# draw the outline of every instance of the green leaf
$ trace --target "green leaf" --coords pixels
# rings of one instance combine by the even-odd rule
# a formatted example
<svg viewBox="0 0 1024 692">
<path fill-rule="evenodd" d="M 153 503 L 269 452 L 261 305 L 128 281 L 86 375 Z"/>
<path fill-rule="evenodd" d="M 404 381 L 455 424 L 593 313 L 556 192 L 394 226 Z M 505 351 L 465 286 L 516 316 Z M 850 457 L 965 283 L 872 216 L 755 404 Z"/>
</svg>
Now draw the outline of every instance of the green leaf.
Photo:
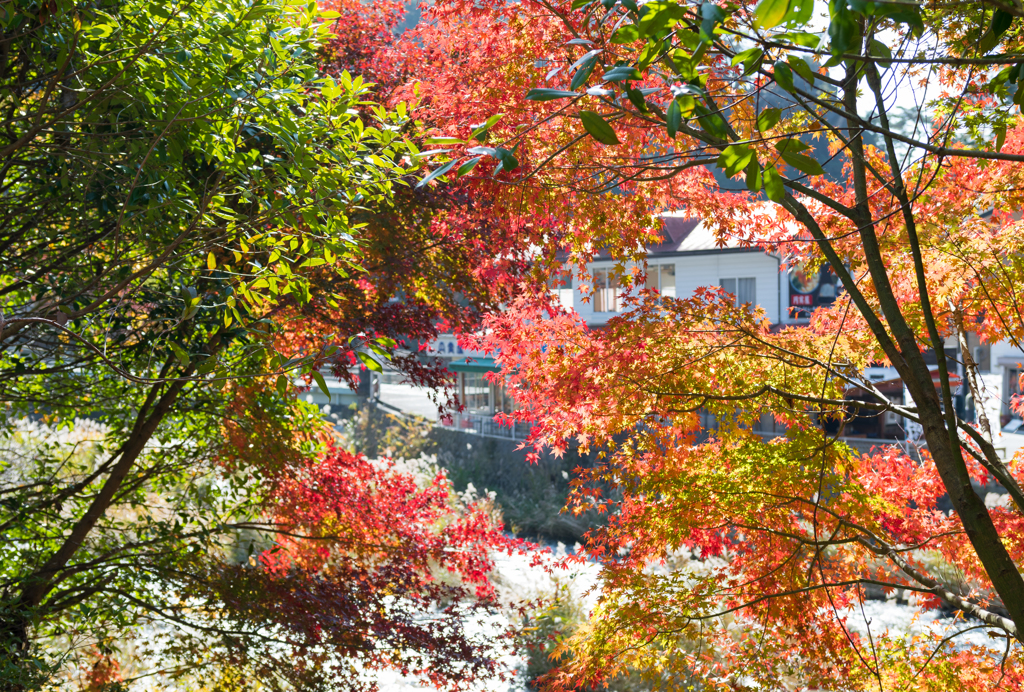
<svg viewBox="0 0 1024 692">
<path fill-rule="evenodd" d="M 742 75 L 747 76 L 760 68 L 764 57 L 764 51 L 758 47 L 754 47 L 741 52 L 733 57 L 732 64 L 734 66 L 742 63 L 744 68 Z"/>
<path fill-rule="evenodd" d="M 1019 78 L 1021 64 L 1006 67 L 989 80 L 985 86 L 985 90 L 989 93 L 994 93 L 998 87 L 1008 82 L 1013 83 Z"/>
<path fill-rule="evenodd" d="M 587 53 L 569 67 L 570 71 L 576 70 L 570 84 L 570 89 L 575 90 L 586 83 L 596 64 L 598 56 L 603 51 L 600 49 L 595 49 Z"/>
<path fill-rule="evenodd" d="M 641 73 L 634 67 L 626 65 L 613 67 L 605 72 L 602 77 L 603 81 L 608 82 L 615 82 L 627 80 L 638 80 L 642 79 Z"/>
<path fill-rule="evenodd" d="M 1006 123 L 1001 123 L 993 128 L 996 136 L 995 143 L 995 149 L 997 152 L 1001 151 L 1005 141 L 1007 131 L 1007 127 Z"/>
<path fill-rule="evenodd" d="M 676 24 L 687 15 L 687 8 L 681 4 L 659 0 L 655 0 L 644 5 L 644 14 L 639 23 L 638 28 L 640 37 L 661 37 L 667 28 Z"/>
<path fill-rule="evenodd" d="M 458 177 L 462 177 L 472 171 L 479 162 L 482 157 L 474 157 L 459 167 L 456 174 Z"/>
<path fill-rule="evenodd" d="M 834 55 L 841 55 L 855 51 L 860 43 L 861 33 L 861 24 L 853 13 L 847 9 L 846 0 L 831 0 L 829 5 L 831 17 L 828 32 L 831 39 L 831 50 Z"/>
<path fill-rule="evenodd" d="M 216 268 L 216 260 L 214 255 L 212 251 L 208 253 L 207 262 L 207 268 L 212 271 Z"/>
<path fill-rule="evenodd" d="M 183 368 L 187 368 L 190 362 L 190 358 L 187 352 L 177 344 L 173 342 L 168 342 L 169 347 Z"/>
<path fill-rule="evenodd" d="M 1015 92 L 1013 98 L 1013 103 L 1019 106 L 1024 106 L 1024 84 L 1018 81 Z"/>
<path fill-rule="evenodd" d="M 814 0 L 792 0 L 784 22 L 789 24 L 798 26 L 807 24 L 812 17 L 814 5 Z"/>
<path fill-rule="evenodd" d="M 983 54 L 988 52 L 997 45 L 1001 36 L 1012 24 L 1015 16 L 1000 9 L 996 9 L 993 14 L 992 20 L 990 26 L 979 42 L 979 52 Z"/>
<path fill-rule="evenodd" d="M 690 118 L 695 109 L 696 101 L 694 95 L 684 94 L 676 96 L 675 101 L 679 102 L 681 117 L 686 119 Z"/>
<path fill-rule="evenodd" d="M 526 96 L 526 100 L 544 102 L 564 98 L 573 98 L 583 95 L 575 91 L 569 91 L 556 89 L 540 88 L 535 88 L 530 90 Z"/>
<path fill-rule="evenodd" d="M 756 125 L 759 132 L 764 132 L 770 130 L 781 120 L 782 110 L 778 108 L 766 108 L 761 111 L 757 117 Z"/>
<path fill-rule="evenodd" d="M 761 0 L 755 8 L 754 15 L 754 27 L 761 30 L 770 29 L 782 23 L 786 17 L 790 4 L 790 0 Z"/>
<path fill-rule="evenodd" d="M 919 38 L 923 35 L 924 29 L 923 21 L 919 7 L 900 3 L 882 5 L 880 8 L 883 14 L 889 18 L 892 22 L 905 24 L 911 27 L 911 31 L 914 36 Z"/>
<path fill-rule="evenodd" d="M 775 37 L 779 41 L 788 41 L 799 46 L 816 50 L 821 42 L 821 37 L 817 34 L 806 32 L 788 32 Z"/>
<path fill-rule="evenodd" d="M 706 1 L 701 4 L 700 12 L 702 19 L 700 27 L 700 39 L 706 43 L 712 42 L 715 28 L 719 24 L 728 16 L 724 9 L 715 3 Z"/>
<path fill-rule="evenodd" d="M 891 63 L 892 54 L 889 48 L 884 44 L 876 39 L 872 38 L 869 43 L 869 53 L 883 69 L 888 69 Z"/>
<path fill-rule="evenodd" d="M 313 370 L 310 374 L 323 394 L 330 400 L 330 392 L 324 379 L 322 375 L 319 371 Z"/>
<path fill-rule="evenodd" d="M 486 133 L 501 119 L 502 114 L 496 114 L 491 116 L 483 123 L 478 126 L 475 126 L 473 131 L 471 133 L 471 138 L 475 139 L 478 141 L 484 141 Z"/>
<path fill-rule="evenodd" d="M 362 351 L 358 351 L 356 354 L 359 359 L 366 367 L 372 371 L 379 372 L 383 371 L 381 364 L 368 354 Z"/>
<path fill-rule="evenodd" d="M 570 83 L 570 89 L 576 89 L 586 84 L 596 65 L 596 57 L 592 59 L 585 65 L 576 71 Z"/>
<path fill-rule="evenodd" d="M 727 123 L 718 112 L 713 112 L 701 105 L 695 104 L 694 109 L 698 116 L 698 122 L 702 129 L 717 137 L 724 138 L 728 135 Z"/>
<path fill-rule="evenodd" d="M 763 185 L 769 199 L 776 202 L 780 202 L 784 200 L 785 196 L 785 189 L 780 175 L 776 167 L 772 167 L 764 170 L 763 177 Z"/>
<path fill-rule="evenodd" d="M 762 184 L 761 168 L 755 155 L 749 162 L 746 167 L 746 176 L 745 180 L 748 190 L 755 193 L 761 190 Z"/>
<path fill-rule="evenodd" d="M 443 175 L 453 168 L 457 162 L 457 159 L 453 159 L 439 168 L 436 169 L 429 174 L 416 184 L 415 188 L 421 188 L 425 186 L 435 179 Z"/>
<path fill-rule="evenodd" d="M 639 89 L 629 88 L 625 88 L 624 90 L 630 102 L 642 113 L 648 113 L 649 109 L 642 93 Z"/>
<path fill-rule="evenodd" d="M 776 150 L 782 153 L 796 153 L 810 149 L 809 145 L 796 138 L 790 138 L 778 141 L 775 145 Z"/>
<path fill-rule="evenodd" d="M 214 357 L 207 358 L 198 366 L 196 371 L 198 375 L 205 375 L 213 371 L 217 367 L 218 363 L 217 359 Z"/>
<path fill-rule="evenodd" d="M 83 32 L 91 38 L 100 39 L 110 36 L 113 32 L 115 27 L 105 24 L 97 24 L 91 26 Z"/>
<path fill-rule="evenodd" d="M 611 38 L 611 43 L 616 44 L 626 44 L 638 41 L 640 37 L 637 25 L 633 24 L 628 24 L 618 28 L 613 34 Z"/>
<path fill-rule="evenodd" d="M 585 129 L 594 139 L 603 144 L 608 145 L 618 145 L 620 142 L 616 135 L 614 130 L 602 116 L 594 111 L 580 111 L 579 116 Z"/>
<path fill-rule="evenodd" d="M 505 148 L 497 147 L 494 151 L 494 156 L 499 160 L 499 166 L 494 170 L 495 174 L 503 170 L 511 172 L 512 171 L 519 167 L 519 162 L 511 151 Z"/>
<path fill-rule="evenodd" d="M 681 107 L 677 99 L 673 99 L 669 105 L 666 115 L 666 126 L 669 137 L 674 138 L 680 129 L 681 123 Z"/>
<path fill-rule="evenodd" d="M 795 56 L 791 56 L 786 60 L 794 72 L 795 72 L 809 85 L 815 84 L 815 73 L 808 63 L 800 57 Z"/>
<path fill-rule="evenodd" d="M 725 173 L 730 178 L 734 176 L 741 170 L 745 169 L 753 157 L 754 153 L 747 145 L 737 144 L 733 144 L 724 149 L 717 160 L 717 164 Z"/>
<path fill-rule="evenodd" d="M 822 168 L 818 161 L 806 155 L 797 153 L 781 152 L 782 159 L 790 165 L 807 174 L 816 176 L 825 174 Z"/>
<path fill-rule="evenodd" d="M 786 91 L 791 93 L 795 90 L 794 86 L 792 70 L 788 64 L 779 60 L 774 65 L 774 79 L 779 86 Z"/>
<path fill-rule="evenodd" d="M 280 374 L 276 379 L 276 388 L 278 392 L 281 397 L 286 397 L 290 386 L 289 378 L 284 374 Z"/>
<path fill-rule="evenodd" d="M 464 144 L 465 140 L 455 137 L 437 137 L 424 140 L 424 144 L 435 145 Z"/>
</svg>

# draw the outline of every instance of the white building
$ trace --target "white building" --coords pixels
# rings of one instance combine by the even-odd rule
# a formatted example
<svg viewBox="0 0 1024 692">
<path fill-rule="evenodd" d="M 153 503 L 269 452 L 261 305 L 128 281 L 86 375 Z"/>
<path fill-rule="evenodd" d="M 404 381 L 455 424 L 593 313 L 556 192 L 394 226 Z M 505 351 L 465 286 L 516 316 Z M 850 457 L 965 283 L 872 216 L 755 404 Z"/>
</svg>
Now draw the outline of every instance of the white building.
<svg viewBox="0 0 1024 692">
<path fill-rule="evenodd" d="M 806 323 L 813 308 L 832 303 L 842 289 L 835 275 L 828 268 L 809 274 L 797 268 L 784 268 L 784 257 L 732 241 L 719 245 L 711 228 L 699 220 L 666 213 L 662 242 L 648 251 L 648 285 L 668 297 L 687 297 L 701 287 L 718 286 L 735 296 L 738 303 L 759 306 L 774 325 Z M 1024 444 L 1024 424 L 1014 417 L 1009 406 L 1011 396 L 1019 392 L 1018 379 L 1024 368 L 1024 352 L 1008 343 L 982 344 L 974 333 L 967 335 L 974 360 L 979 364 L 986 390 L 985 408 L 995 429 L 1010 426 L 995 442 L 1008 456 Z M 457 391 L 467 410 L 454 424 L 488 434 L 511 436 L 489 422 L 496 412 L 510 412 L 512 403 L 502 388 L 487 382 L 483 373 L 497 369 L 492 360 L 480 354 L 462 352 L 451 337 L 442 337 L 431 351 L 451 359 L 450 369 L 458 374 Z M 562 285 L 553 288 L 564 307 L 574 309 L 589 326 L 601 328 L 612 317 L 627 309 L 612 271 L 616 263 L 600 257 L 588 265 L 590 277 L 563 275 Z M 851 439 L 865 438 L 864 444 L 905 437 L 904 421 L 890 413 L 873 418 L 863 408 L 846 430 Z M 907 396 L 893 367 L 871 367 L 865 374 L 892 398 L 901 404 Z M 972 419 L 976 404 L 961 386 L 956 401 L 959 414 Z M 947 362 L 956 363 L 960 358 L 955 338 L 946 343 Z M 962 383 L 962 366 L 958 365 L 952 381 Z M 593 286 L 589 298 L 584 294 L 583 285 Z M 1008 432 L 1020 424 L 1020 435 Z M 854 389 L 849 396 L 855 401 L 859 396 Z"/>
<path fill-rule="evenodd" d="M 826 270 L 809 277 L 799 270 L 782 272 L 783 258 L 758 248 L 744 247 L 737 241 L 731 241 L 722 246 L 718 244 L 711 228 L 699 220 L 668 214 L 664 218 L 664 242 L 649 249 L 648 257 L 648 287 L 657 289 L 666 297 L 686 297 L 701 287 L 718 286 L 735 295 L 739 303 L 761 306 L 770 321 L 776 324 L 806 321 L 810 310 L 819 305 L 831 303 L 836 297 L 837 287 L 835 276 Z M 614 266 L 614 261 L 598 259 L 589 266 L 593 284 L 593 295 L 587 301 L 582 291 L 579 277 L 566 277 L 565 285 L 558 289 L 560 300 L 565 307 L 571 307 L 591 326 L 600 326 L 623 309 L 622 293 L 610 271 Z"/>
</svg>

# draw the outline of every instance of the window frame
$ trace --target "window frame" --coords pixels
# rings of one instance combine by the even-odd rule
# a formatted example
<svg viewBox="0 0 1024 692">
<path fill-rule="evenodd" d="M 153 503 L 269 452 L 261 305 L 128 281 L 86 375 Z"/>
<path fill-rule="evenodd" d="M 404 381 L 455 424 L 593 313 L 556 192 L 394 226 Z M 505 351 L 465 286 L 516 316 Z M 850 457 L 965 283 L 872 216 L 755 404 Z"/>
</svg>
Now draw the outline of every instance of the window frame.
<svg viewBox="0 0 1024 692">
<path fill-rule="evenodd" d="M 729 294 L 733 297 L 733 302 L 736 307 L 741 307 L 745 305 L 753 307 L 758 307 L 757 294 L 756 276 L 753 277 L 723 277 L 719 279 L 719 287 L 725 292 Z M 743 293 L 747 293 L 750 300 L 744 300 Z M 727 282 L 732 284 L 732 289 L 727 287 Z"/>
<path fill-rule="evenodd" d="M 620 304 L 621 288 L 618 281 L 618 277 L 614 274 L 614 268 L 593 268 L 592 272 L 593 282 L 592 304 L 594 313 L 605 314 L 614 314 L 620 311 Z M 610 303 L 611 309 L 606 309 Z"/>
</svg>

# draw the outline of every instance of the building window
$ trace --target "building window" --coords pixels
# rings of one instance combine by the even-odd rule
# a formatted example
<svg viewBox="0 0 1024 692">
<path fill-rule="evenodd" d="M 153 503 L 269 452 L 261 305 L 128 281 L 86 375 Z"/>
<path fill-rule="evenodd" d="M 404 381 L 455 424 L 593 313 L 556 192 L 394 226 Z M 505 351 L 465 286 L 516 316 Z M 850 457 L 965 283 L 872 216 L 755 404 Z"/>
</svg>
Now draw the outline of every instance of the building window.
<svg viewBox="0 0 1024 692">
<path fill-rule="evenodd" d="M 618 279 L 612 270 L 606 269 L 595 269 L 593 273 L 594 277 L 594 311 L 599 313 L 604 312 L 617 312 L 619 308 L 620 289 Z"/>
<path fill-rule="evenodd" d="M 656 289 L 662 297 L 671 298 L 676 298 L 675 266 L 674 262 L 669 264 L 649 264 L 647 274 L 646 283 L 645 287 L 648 289 Z"/>
<path fill-rule="evenodd" d="M 1003 410 L 1001 423 L 1004 425 L 1015 416 L 1010 406 L 1014 396 L 1021 395 L 1020 380 L 1022 370 L 1018 368 L 1006 368 L 1006 378 L 1004 390 L 1005 394 L 1002 403 Z"/>
<path fill-rule="evenodd" d="M 495 386 L 495 403 L 497 412 L 508 414 L 512 414 L 515 409 L 515 403 L 513 397 L 507 390 L 505 386 Z"/>
<path fill-rule="evenodd" d="M 573 274 L 570 270 L 562 270 L 549 280 L 549 287 L 557 301 L 564 309 L 571 310 L 574 305 Z"/>
<path fill-rule="evenodd" d="M 482 373 L 463 373 L 462 402 L 468 414 L 488 414 L 492 412 L 490 397 L 491 391 L 491 386 Z"/>
<path fill-rule="evenodd" d="M 757 304 L 756 293 L 756 278 L 724 278 L 720 280 L 720 285 L 725 292 L 733 295 L 737 306 Z"/>
</svg>

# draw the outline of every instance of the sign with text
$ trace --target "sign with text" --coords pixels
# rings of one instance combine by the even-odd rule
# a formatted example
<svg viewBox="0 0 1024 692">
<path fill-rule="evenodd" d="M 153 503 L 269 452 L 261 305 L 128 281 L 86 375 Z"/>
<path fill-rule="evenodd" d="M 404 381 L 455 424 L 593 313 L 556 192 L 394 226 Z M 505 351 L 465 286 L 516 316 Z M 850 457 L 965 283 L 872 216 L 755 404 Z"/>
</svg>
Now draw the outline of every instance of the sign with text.
<svg viewBox="0 0 1024 692">
<path fill-rule="evenodd" d="M 796 265 L 789 270 L 790 297 L 789 301 L 791 316 L 798 318 L 808 318 L 815 307 L 832 304 L 841 288 L 838 279 L 827 264 L 817 268 L 809 268 L 802 265 Z"/>
</svg>

